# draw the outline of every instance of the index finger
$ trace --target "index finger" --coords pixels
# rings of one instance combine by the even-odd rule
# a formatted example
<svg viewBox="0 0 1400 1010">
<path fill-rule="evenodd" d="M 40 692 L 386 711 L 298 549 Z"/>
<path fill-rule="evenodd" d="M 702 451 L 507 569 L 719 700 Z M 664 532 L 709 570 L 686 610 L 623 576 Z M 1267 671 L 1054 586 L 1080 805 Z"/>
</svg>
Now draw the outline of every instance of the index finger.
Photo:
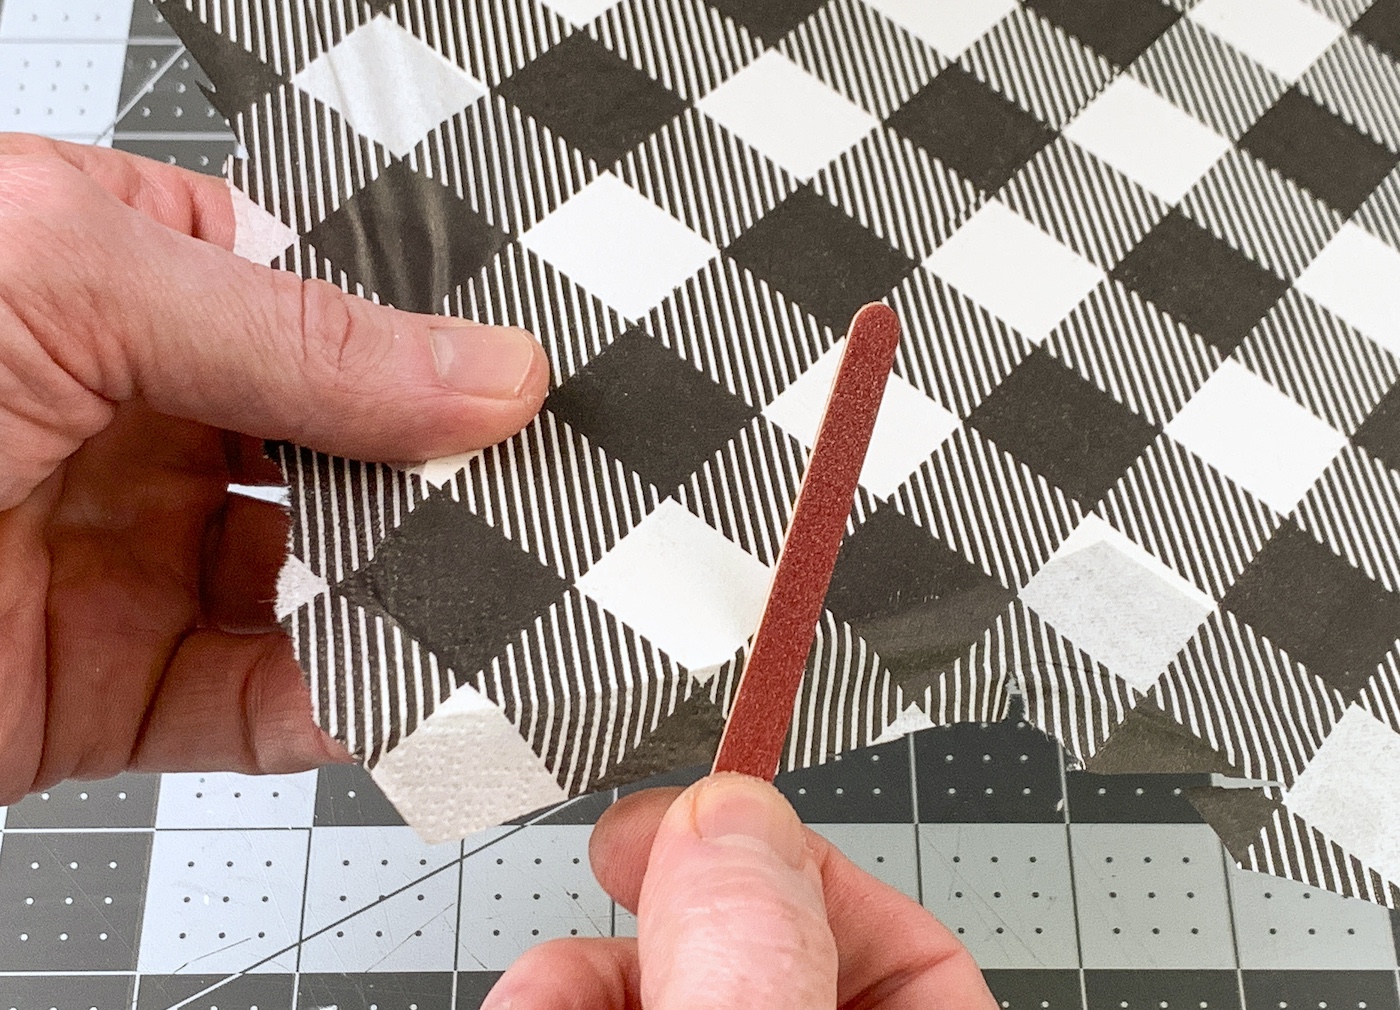
<svg viewBox="0 0 1400 1010">
<path fill-rule="evenodd" d="M 123 203 L 171 229 L 229 250 L 233 249 L 236 227 L 229 186 L 223 179 L 194 172 L 109 148 L 74 144 L 28 134 L 0 133 L 0 157 L 20 155 L 57 157 L 77 169 Z"/>
<path fill-rule="evenodd" d="M 953 934 L 916 902 L 861 871 L 825 838 L 808 830 L 808 843 L 820 866 L 828 917 L 839 955 L 838 994 L 840 1005 L 895 1010 L 994 1010 L 996 1005 L 971 955 Z M 622 798 L 601 817 L 590 843 L 590 859 L 596 878 L 617 902 L 635 913 L 652 843 L 664 814 L 681 790 L 655 789 Z"/>
</svg>

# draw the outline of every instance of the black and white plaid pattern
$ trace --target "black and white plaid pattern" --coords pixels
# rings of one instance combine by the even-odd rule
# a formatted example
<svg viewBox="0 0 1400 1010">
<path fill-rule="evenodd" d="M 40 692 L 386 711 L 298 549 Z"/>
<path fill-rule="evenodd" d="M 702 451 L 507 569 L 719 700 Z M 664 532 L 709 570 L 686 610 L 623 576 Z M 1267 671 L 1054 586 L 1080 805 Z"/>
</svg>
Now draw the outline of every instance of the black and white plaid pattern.
<svg viewBox="0 0 1400 1010">
<path fill-rule="evenodd" d="M 1362 869 L 1326 874 L 1299 847 L 1325 830 L 1286 803 L 1345 711 L 1400 729 L 1400 168 L 1400 4 L 1392 0 L 950 0 L 166 0 L 162 8 L 205 68 L 243 146 L 233 183 L 299 237 L 276 263 L 390 304 L 531 328 L 551 358 L 554 390 L 539 419 L 500 447 L 403 471 L 282 448 L 295 516 L 286 618 L 325 727 L 372 766 L 464 684 L 497 703 L 569 795 L 706 756 L 733 690 L 846 322 L 862 302 L 887 300 L 907 329 L 797 709 L 787 763 L 796 767 L 932 722 L 1000 719 L 1019 690 L 1031 719 L 1089 764 L 1141 703 L 1208 743 L 1225 772 L 1278 784 L 1284 804 L 1260 823 L 1255 864 L 1388 901 L 1400 867 L 1387 852 L 1345 854 Z"/>
</svg>

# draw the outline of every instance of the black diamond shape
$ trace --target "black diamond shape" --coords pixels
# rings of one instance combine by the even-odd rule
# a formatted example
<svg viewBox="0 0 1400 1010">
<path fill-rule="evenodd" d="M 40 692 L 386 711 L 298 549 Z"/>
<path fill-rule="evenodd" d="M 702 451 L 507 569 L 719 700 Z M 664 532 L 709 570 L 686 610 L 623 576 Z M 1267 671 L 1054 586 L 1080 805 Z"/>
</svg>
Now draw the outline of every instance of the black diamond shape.
<svg viewBox="0 0 1400 1010">
<path fill-rule="evenodd" d="M 1303 664 L 1309 671 L 1351 699 L 1355 697 L 1400 635 L 1400 595 L 1389 592 L 1289 521 L 1284 523 L 1222 599 L 1222 605 Z"/>
<path fill-rule="evenodd" d="M 826 4 L 829 0 L 710 0 L 710 5 L 771 45 L 776 45 L 780 39 Z"/>
<path fill-rule="evenodd" d="M 931 676 L 949 668 L 973 646 L 1016 595 L 893 508 L 882 508 L 844 541 L 825 602 L 828 608 L 871 644 L 897 680 L 907 681 Z"/>
<path fill-rule="evenodd" d="M 515 73 L 497 88 L 498 93 L 578 148 L 585 155 L 603 166 L 611 165 L 688 107 L 686 102 L 582 32 L 576 32 Z"/>
<path fill-rule="evenodd" d="M 725 251 L 738 263 L 783 292 L 832 329 L 844 332 L 858 308 L 887 294 L 918 265 L 807 188 L 803 186 L 736 240 Z"/>
<path fill-rule="evenodd" d="M 447 494 L 433 494 L 407 517 L 402 525 L 380 544 L 373 560 L 338 585 L 339 592 L 373 611 L 382 610 L 452 667 L 459 678 L 468 677 L 485 666 L 566 591 L 567 584 L 554 572 Z"/>
<path fill-rule="evenodd" d="M 1351 215 L 1395 166 L 1400 158 L 1294 88 L 1288 91 L 1241 137 L 1240 146 L 1314 194 L 1344 215 Z"/>
<path fill-rule="evenodd" d="M 226 119 L 232 119 L 285 82 L 286 78 L 243 47 L 202 21 L 197 14 L 175 0 L 164 0 L 158 6 L 159 12 L 177 33 L 199 66 L 214 84 L 213 90 L 201 86 L 210 102 Z"/>
<path fill-rule="evenodd" d="M 1395 60 L 1400 62 L 1400 0 L 1378 0 L 1351 26 L 1353 32 L 1371 43 Z"/>
<path fill-rule="evenodd" d="M 1396 385 L 1385 394 L 1352 438 L 1353 442 L 1371 453 L 1392 469 L 1400 472 L 1400 385 Z"/>
<path fill-rule="evenodd" d="M 1115 483 L 1159 432 L 1156 427 L 1042 351 L 1033 350 L 969 416 L 968 422 L 1002 448 L 1087 506 L 1091 506 Z"/>
<path fill-rule="evenodd" d="M 420 312 L 441 312 L 445 298 L 488 263 L 508 239 L 504 233 L 484 219 L 450 189 L 413 171 L 404 162 L 393 162 L 380 175 L 307 233 L 306 240 L 350 277 L 398 308 Z"/>
<path fill-rule="evenodd" d="M 744 401 L 717 384 L 640 329 L 629 330 L 549 396 L 545 407 L 661 490 L 670 491 L 729 441 L 757 412 Z"/>
<path fill-rule="evenodd" d="M 1229 355 L 1288 288 L 1288 284 L 1174 209 L 1113 269 L 1112 276 L 1161 308 L 1219 349 L 1222 354 Z"/>
<path fill-rule="evenodd" d="M 1101 54 L 1119 67 L 1126 67 L 1180 18 L 1180 12 L 1156 0 L 1027 0 L 1027 5 L 1061 28 Z"/>
<path fill-rule="evenodd" d="M 986 192 L 994 192 L 1039 151 L 1056 138 L 1055 132 L 1024 110 L 955 64 L 944 70 L 888 119 L 888 126 L 924 148 Z"/>
</svg>

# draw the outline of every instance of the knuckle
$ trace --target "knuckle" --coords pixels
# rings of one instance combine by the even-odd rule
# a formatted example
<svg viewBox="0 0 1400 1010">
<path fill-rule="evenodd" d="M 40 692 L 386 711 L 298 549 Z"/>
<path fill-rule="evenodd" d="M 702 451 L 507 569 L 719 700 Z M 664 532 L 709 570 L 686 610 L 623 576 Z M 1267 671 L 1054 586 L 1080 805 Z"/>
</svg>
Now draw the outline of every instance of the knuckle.
<svg viewBox="0 0 1400 1010">
<path fill-rule="evenodd" d="M 367 331 L 366 314 L 355 309 L 347 296 L 331 284 L 318 280 L 301 282 L 299 326 L 300 347 L 303 364 L 313 375 L 335 388 L 349 387 L 373 371 L 379 362 L 380 349 Z"/>
</svg>

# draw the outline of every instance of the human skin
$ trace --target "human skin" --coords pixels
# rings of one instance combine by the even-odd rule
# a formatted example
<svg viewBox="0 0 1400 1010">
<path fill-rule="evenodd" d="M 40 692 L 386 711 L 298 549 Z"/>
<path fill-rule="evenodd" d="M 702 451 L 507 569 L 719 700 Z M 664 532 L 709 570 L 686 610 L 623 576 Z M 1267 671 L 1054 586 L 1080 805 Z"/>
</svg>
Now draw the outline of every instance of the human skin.
<svg viewBox="0 0 1400 1010">
<path fill-rule="evenodd" d="M 229 483 L 276 483 L 278 475 L 262 453 L 263 439 L 286 439 L 334 454 L 381 462 L 425 459 L 491 445 L 529 423 L 547 395 L 548 367 L 540 345 L 521 331 L 399 312 L 234 256 L 234 212 L 225 182 L 115 152 L 19 135 L 0 135 L 0 805 L 69 778 L 94 779 L 132 771 L 294 772 L 349 757 L 311 721 L 309 692 L 273 612 L 276 575 L 285 554 L 288 518 L 280 506 L 228 492 Z M 686 794 L 643 794 L 612 811 L 593 840 L 594 870 L 624 905 L 641 908 L 641 949 L 629 941 L 551 944 L 530 953 L 504 980 L 496 1009 L 744 1006 L 747 993 L 766 993 L 762 1007 L 989 1008 L 993 1005 L 967 952 L 922 909 L 867 877 L 800 824 L 771 786 L 729 779 Z"/>
</svg>

